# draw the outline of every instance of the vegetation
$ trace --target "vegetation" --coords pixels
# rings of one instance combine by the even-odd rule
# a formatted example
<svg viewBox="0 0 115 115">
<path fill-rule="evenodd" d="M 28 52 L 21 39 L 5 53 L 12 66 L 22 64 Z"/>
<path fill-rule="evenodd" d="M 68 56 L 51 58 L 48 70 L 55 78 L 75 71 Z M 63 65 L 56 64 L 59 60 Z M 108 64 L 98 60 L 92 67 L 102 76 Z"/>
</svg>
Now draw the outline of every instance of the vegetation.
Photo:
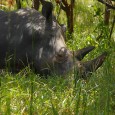
<svg viewBox="0 0 115 115">
<path fill-rule="evenodd" d="M 91 115 L 115 115 L 115 29 L 113 29 L 112 35 L 110 38 L 110 32 L 112 24 L 114 12 L 111 10 L 110 26 L 104 26 L 103 20 L 104 6 L 97 1 L 91 0 L 76 0 L 74 8 L 74 33 L 69 37 L 72 38 L 67 41 L 68 47 L 73 50 L 77 48 L 82 48 L 90 44 L 96 46 L 96 49 L 86 56 L 85 61 L 93 58 L 99 54 L 104 51 L 108 51 L 108 56 L 103 66 L 86 81 L 78 78 L 75 71 L 70 75 L 65 76 L 67 77 L 55 76 L 50 76 L 46 79 L 40 76 L 35 74 L 27 67 L 23 70 L 17 74 L 12 74 L 6 71 L 1 70 L 0 75 L 0 115 L 29 115 L 27 114 L 34 115 Z M 66 23 L 65 15 L 63 11 L 60 12 L 58 20 L 62 23 Z M 55 15 L 57 15 L 60 7 L 55 7 Z M 27 6 L 26 0 L 23 0 L 23 7 Z M 10 10 L 14 10 L 17 6 L 13 5 Z M 6 10 L 8 10 L 7 5 L 4 5 Z M 54 5 L 56 5 L 55 3 L 54 1 Z"/>
</svg>

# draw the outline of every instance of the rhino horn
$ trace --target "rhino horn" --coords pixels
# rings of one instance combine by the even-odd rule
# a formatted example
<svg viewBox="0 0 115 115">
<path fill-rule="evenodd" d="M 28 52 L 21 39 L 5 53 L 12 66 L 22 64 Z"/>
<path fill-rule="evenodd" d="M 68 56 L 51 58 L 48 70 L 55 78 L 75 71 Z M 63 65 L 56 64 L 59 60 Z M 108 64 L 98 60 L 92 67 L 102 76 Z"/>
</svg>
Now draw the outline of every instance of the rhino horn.
<svg viewBox="0 0 115 115">
<path fill-rule="evenodd" d="M 89 76 L 89 74 L 90 74 L 98 69 L 103 63 L 107 55 L 107 52 L 102 53 L 101 55 L 94 59 L 90 61 L 84 62 L 83 64 L 84 70 L 82 74 L 82 76 L 83 78 Z"/>
<path fill-rule="evenodd" d="M 83 59 L 86 54 L 87 54 L 95 48 L 94 46 L 88 46 L 88 47 L 81 49 L 78 50 L 74 52 L 75 58 L 76 56 L 77 60 L 81 61 Z"/>
</svg>

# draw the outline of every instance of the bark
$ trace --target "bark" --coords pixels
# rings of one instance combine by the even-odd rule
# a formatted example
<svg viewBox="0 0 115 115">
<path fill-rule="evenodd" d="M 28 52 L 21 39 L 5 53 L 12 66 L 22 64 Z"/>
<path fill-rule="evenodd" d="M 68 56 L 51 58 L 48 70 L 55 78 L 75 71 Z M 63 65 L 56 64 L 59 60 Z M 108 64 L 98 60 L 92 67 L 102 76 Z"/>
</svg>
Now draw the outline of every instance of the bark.
<svg viewBox="0 0 115 115">
<path fill-rule="evenodd" d="M 32 8 L 33 8 L 37 10 L 39 9 L 40 4 L 40 0 L 33 0 Z"/>
<path fill-rule="evenodd" d="M 109 25 L 110 14 L 110 10 L 108 6 L 105 6 L 105 10 L 104 21 L 105 25 Z"/>
<path fill-rule="evenodd" d="M 63 1 L 58 0 L 55 0 L 57 4 L 59 4 L 62 10 L 64 10 L 66 14 L 67 18 L 67 25 L 68 31 L 71 35 L 73 32 L 73 12 L 74 2 L 76 1 L 72 0 L 71 1 L 70 5 L 69 3 L 68 5 L 67 0 L 61 0 Z"/>
<path fill-rule="evenodd" d="M 21 4 L 20 0 L 16 0 L 17 9 L 21 9 Z"/>
<path fill-rule="evenodd" d="M 106 2 L 103 0 L 97 0 L 100 2 L 103 4 L 104 4 L 111 9 L 115 10 L 115 6 L 111 5 L 112 4 L 107 3 L 107 0 Z"/>
<path fill-rule="evenodd" d="M 103 4 L 105 4 L 105 10 L 104 21 L 105 25 L 109 25 L 110 13 L 110 9 L 111 9 L 115 10 L 115 6 L 113 5 L 112 4 L 112 0 L 105 0 L 107 1 L 101 0 L 97 0 Z"/>
</svg>

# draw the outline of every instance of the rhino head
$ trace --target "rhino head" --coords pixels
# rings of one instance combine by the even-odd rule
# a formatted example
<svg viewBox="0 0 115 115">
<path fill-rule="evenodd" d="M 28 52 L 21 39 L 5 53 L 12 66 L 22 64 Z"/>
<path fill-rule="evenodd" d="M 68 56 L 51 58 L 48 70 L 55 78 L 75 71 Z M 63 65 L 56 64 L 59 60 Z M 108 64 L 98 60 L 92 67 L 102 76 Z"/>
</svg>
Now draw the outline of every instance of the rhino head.
<svg viewBox="0 0 115 115">
<path fill-rule="evenodd" d="M 50 60 L 51 60 L 51 63 L 49 63 L 48 70 L 52 73 L 54 73 L 60 75 L 65 75 L 70 72 L 75 68 L 76 68 L 76 71 L 80 77 L 85 78 L 86 78 L 92 74 L 92 72 L 95 72 L 103 63 L 107 55 L 107 53 L 105 52 L 101 54 L 101 55 L 94 59 L 86 62 L 82 62 L 82 60 L 85 56 L 86 55 L 96 47 L 92 46 L 89 46 L 85 48 L 75 51 L 70 51 L 67 47 L 65 43 L 65 33 L 64 35 L 65 27 L 63 30 L 63 26 L 57 23 L 57 22 L 52 15 L 53 6 L 52 5 L 50 2 L 45 2 L 41 5 L 43 5 L 42 12 L 43 15 L 46 19 L 46 25 L 48 25 L 48 28 L 53 27 L 54 27 L 55 32 L 53 33 L 55 37 L 53 39 L 49 39 L 52 41 L 53 45 L 53 49 L 55 52 Z M 52 7 L 45 7 L 48 5 Z"/>
<path fill-rule="evenodd" d="M 86 79 L 87 77 L 91 76 L 91 74 L 97 70 L 103 63 L 104 62 L 107 55 L 107 52 L 102 53 L 101 55 L 92 60 L 91 60 L 84 62 L 82 60 L 85 56 L 86 55 L 96 47 L 93 46 L 90 46 L 86 47 L 82 49 L 75 51 L 71 51 L 66 48 L 59 49 L 61 50 L 59 52 L 56 56 L 56 58 L 54 62 L 54 71 L 58 73 L 56 74 L 65 75 L 73 70 L 75 70 L 79 77 L 82 78 Z"/>
</svg>

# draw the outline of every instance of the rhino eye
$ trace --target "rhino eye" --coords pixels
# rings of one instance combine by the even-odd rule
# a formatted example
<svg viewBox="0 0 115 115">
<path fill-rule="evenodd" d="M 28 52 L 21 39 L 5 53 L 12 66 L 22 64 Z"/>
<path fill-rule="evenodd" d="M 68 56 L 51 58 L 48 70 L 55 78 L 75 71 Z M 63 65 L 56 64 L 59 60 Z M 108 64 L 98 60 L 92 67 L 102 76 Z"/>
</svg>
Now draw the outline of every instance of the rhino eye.
<svg viewBox="0 0 115 115">
<path fill-rule="evenodd" d="M 61 63 L 67 60 L 68 56 L 67 49 L 64 47 L 60 49 L 56 56 L 56 61 L 60 63 Z"/>
<path fill-rule="evenodd" d="M 64 56 L 65 57 L 64 53 L 60 52 L 62 53 L 58 52 L 60 53 L 57 53 L 56 58 L 58 60 L 63 60 Z"/>
<path fill-rule="evenodd" d="M 57 56 L 56 57 L 56 62 L 61 63 L 65 62 L 66 60 L 67 62 L 67 57 L 64 57 L 59 55 Z"/>
<path fill-rule="evenodd" d="M 62 58 L 64 56 L 61 54 L 57 54 L 57 56 L 58 58 Z"/>
</svg>

